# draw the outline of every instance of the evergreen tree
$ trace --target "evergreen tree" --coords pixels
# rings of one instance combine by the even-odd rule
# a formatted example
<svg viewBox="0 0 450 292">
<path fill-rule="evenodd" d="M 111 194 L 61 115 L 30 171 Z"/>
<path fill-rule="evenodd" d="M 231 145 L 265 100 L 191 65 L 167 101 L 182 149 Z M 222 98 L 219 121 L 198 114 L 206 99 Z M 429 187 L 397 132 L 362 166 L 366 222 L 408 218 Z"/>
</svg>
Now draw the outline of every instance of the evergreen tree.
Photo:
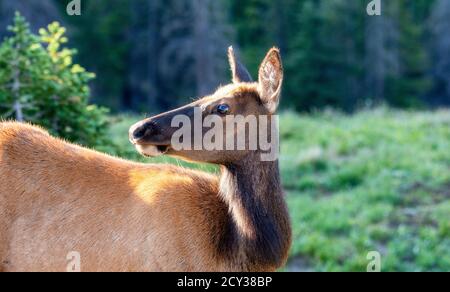
<svg viewBox="0 0 450 292">
<path fill-rule="evenodd" d="M 153 112 L 164 110 L 186 101 L 189 97 L 202 95 L 213 90 L 220 83 L 228 82 L 225 54 L 228 45 L 233 44 L 241 54 L 243 60 L 255 77 L 260 60 L 272 45 L 281 48 L 286 75 L 282 104 L 300 110 L 307 110 L 329 106 L 352 110 L 369 100 L 376 104 L 385 102 L 397 106 L 409 106 L 418 104 L 422 96 L 441 103 L 446 89 L 445 72 L 446 37 L 445 24 L 437 8 L 441 0 L 383 1 L 382 16 L 366 16 L 366 1 L 322 0 L 250 0 L 246 1 L 230 0 L 133 0 L 83 1 L 82 16 L 68 17 L 64 20 L 70 24 L 71 38 L 80 51 L 77 61 L 87 65 L 89 70 L 97 73 L 98 77 L 93 84 L 94 101 L 121 110 Z M 16 4 L 11 0 L 2 0 L 0 4 L 0 16 L 15 6 L 31 15 L 34 10 L 48 17 L 32 18 L 37 24 L 44 19 L 58 17 L 54 7 L 59 6 L 59 15 L 65 15 L 66 2 L 47 0 L 28 5 Z M 429 92 L 431 77 L 434 83 L 433 92 Z M 428 59 L 432 53 L 432 64 Z"/>
<path fill-rule="evenodd" d="M 301 28 L 293 38 L 290 43 L 289 48 L 290 54 L 285 62 L 286 74 L 288 81 L 285 88 L 286 88 L 284 96 L 289 96 L 291 102 L 297 110 L 307 110 L 311 108 L 323 106 L 333 100 L 335 96 L 333 90 L 327 86 L 328 81 L 324 70 L 327 66 L 327 58 L 323 44 L 321 32 L 324 30 L 322 17 L 320 13 L 320 4 L 316 1 L 305 1 L 297 20 L 297 27 Z"/>
<path fill-rule="evenodd" d="M 441 104 L 450 105 L 450 36 L 449 32 L 450 22 L 450 1 L 444 0 L 437 0 L 433 9 L 430 22 L 432 35 L 431 40 L 431 48 L 433 65 L 432 72 L 434 79 L 434 87 L 432 93 L 432 102 L 435 104 Z"/>
<path fill-rule="evenodd" d="M 77 46 L 79 53 L 77 59 L 80 63 L 87 64 L 87 69 L 97 74 L 96 81 L 92 84 L 93 96 L 93 101 L 114 109 L 120 109 L 122 104 L 122 96 L 126 94 L 127 70 L 127 63 L 129 60 L 129 53 L 133 48 L 129 41 L 130 25 L 131 18 L 130 1 L 124 0 L 92 1 L 82 1 L 82 16 L 69 16 L 64 13 L 66 22 L 70 25 L 71 30 L 71 38 Z M 60 8 L 65 11 L 67 3 L 64 1 L 58 1 Z"/>
<path fill-rule="evenodd" d="M 289 43 L 289 54 L 285 63 L 287 79 L 286 86 L 286 95 L 290 96 L 289 102 L 298 110 L 307 110 L 329 106 L 341 107 L 347 109 L 352 109 L 356 104 L 361 93 L 360 80 L 363 70 L 361 60 L 363 39 L 359 29 L 362 22 L 360 11 L 361 5 L 346 1 L 312 1 L 305 1 L 298 17 L 296 26 L 299 30 Z"/>
<path fill-rule="evenodd" d="M 230 14 L 231 22 L 235 31 L 236 47 L 240 48 L 241 57 L 254 78 L 261 60 L 269 47 L 276 45 L 275 38 L 275 20 L 272 16 L 273 6 L 276 1 L 262 0 L 253 0 L 245 1 L 231 0 Z"/>
<path fill-rule="evenodd" d="M 29 29 L 29 25 L 20 14 L 16 14 L 14 24 L 10 29 L 12 36 L 6 39 L 0 46 L 0 118 L 5 119 L 14 119 L 20 121 L 28 121 L 43 126 L 54 134 L 88 146 L 106 145 L 106 133 L 107 127 L 106 110 L 92 105 L 88 105 L 89 93 L 88 83 L 94 76 L 79 65 L 71 63 L 76 51 L 62 47 L 68 40 L 64 35 L 65 29 L 55 22 L 49 25 L 47 29 L 40 29 L 40 36 L 32 34 Z"/>
<path fill-rule="evenodd" d="M 398 37 L 393 47 L 396 51 L 397 63 L 397 70 L 389 72 L 387 76 L 387 101 L 394 106 L 404 107 L 408 107 L 416 105 L 420 102 L 420 98 L 425 94 L 430 87 L 430 81 L 426 74 L 428 69 L 428 58 L 426 50 L 422 43 L 423 35 L 423 27 L 414 22 L 412 13 L 407 4 L 410 2 L 403 0 L 399 0 L 393 5 L 391 17 L 395 19 Z"/>
</svg>

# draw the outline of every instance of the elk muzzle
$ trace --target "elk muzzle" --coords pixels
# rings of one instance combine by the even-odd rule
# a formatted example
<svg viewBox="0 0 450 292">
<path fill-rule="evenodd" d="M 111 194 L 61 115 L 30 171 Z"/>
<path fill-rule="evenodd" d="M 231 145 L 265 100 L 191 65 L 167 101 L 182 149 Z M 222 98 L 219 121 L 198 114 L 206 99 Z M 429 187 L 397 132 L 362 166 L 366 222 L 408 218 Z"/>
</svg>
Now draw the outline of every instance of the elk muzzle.
<svg viewBox="0 0 450 292">
<path fill-rule="evenodd" d="M 158 156 L 166 153 L 171 150 L 171 141 L 173 133 L 179 128 L 171 126 L 173 118 L 179 115 L 183 115 L 187 116 L 191 119 L 193 116 L 195 106 L 189 105 L 178 109 L 152 117 L 143 120 L 130 127 L 129 134 L 129 140 L 136 148 L 140 153 L 146 156 Z"/>
</svg>

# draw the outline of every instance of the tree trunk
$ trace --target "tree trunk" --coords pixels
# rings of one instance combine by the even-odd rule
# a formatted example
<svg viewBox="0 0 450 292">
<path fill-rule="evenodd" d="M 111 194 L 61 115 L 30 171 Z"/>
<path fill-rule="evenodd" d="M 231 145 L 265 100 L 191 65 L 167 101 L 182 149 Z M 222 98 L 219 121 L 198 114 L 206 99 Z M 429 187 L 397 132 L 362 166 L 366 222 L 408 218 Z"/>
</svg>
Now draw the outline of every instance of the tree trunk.
<svg viewBox="0 0 450 292">
<path fill-rule="evenodd" d="M 365 41 L 366 55 L 365 59 L 366 85 L 368 97 L 372 97 L 377 104 L 384 99 L 385 87 L 386 69 L 384 57 L 385 59 L 385 37 L 384 16 L 375 16 L 367 17 L 367 21 L 365 35 Z"/>
<path fill-rule="evenodd" d="M 20 70 L 18 67 L 18 62 L 19 61 L 15 60 L 13 62 L 14 66 L 12 79 L 12 94 L 14 98 L 14 102 L 13 107 L 15 114 L 15 119 L 20 122 L 24 122 L 23 107 L 20 101 L 20 90 L 21 86 L 20 77 Z M 16 49 L 19 50 L 19 48 Z"/>
</svg>

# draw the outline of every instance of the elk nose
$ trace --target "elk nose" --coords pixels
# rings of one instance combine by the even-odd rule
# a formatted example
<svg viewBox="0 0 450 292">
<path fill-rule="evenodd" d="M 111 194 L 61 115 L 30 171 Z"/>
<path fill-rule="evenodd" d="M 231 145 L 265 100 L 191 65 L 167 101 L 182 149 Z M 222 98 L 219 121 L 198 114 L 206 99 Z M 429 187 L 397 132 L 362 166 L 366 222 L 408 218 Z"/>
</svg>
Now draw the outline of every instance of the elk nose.
<svg viewBox="0 0 450 292">
<path fill-rule="evenodd" d="M 129 134 L 129 138 L 132 143 L 135 143 L 147 136 L 151 135 L 153 131 L 153 128 L 151 123 L 138 123 L 130 128 Z"/>
<path fill-rule="evenodd" d="M 137 129 L 133 132 L 133 139 L 135 140 L 139 140 L 145 136 L 145 135 L 148 131 L 149 130 L 145 127 L 141 127 Z"/>
</svg>

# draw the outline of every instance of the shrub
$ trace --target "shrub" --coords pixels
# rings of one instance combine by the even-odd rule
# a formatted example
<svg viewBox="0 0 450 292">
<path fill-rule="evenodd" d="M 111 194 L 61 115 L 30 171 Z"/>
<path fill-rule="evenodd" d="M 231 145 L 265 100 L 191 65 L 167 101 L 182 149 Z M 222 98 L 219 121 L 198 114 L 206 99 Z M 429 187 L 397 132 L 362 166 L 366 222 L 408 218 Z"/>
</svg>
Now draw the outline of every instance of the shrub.
<svg viewBox="0 0 450 292">
<path fill-rule="evenodd" d="M 77 64 L 73 64 L 73 56 L 77 54 L 75 50 L 61 47 L 69 40 L 64 36 L 65 29 L 55 22 L 39 30 L 39 35 L 31 34 L 27 21 L 17 12 L 13 25 L 7 29 L 11 32 L 11 36 L 6 38 L 0 46 L 0 118 L 31 122 L 45 127 L 53 134 L 87 146 L 98 146 L 107 144 L 106 140 L 107 124 L 107 109 L 88 104 L 90 93 L 88 82 L 96 77 Z"/>
</svg>

